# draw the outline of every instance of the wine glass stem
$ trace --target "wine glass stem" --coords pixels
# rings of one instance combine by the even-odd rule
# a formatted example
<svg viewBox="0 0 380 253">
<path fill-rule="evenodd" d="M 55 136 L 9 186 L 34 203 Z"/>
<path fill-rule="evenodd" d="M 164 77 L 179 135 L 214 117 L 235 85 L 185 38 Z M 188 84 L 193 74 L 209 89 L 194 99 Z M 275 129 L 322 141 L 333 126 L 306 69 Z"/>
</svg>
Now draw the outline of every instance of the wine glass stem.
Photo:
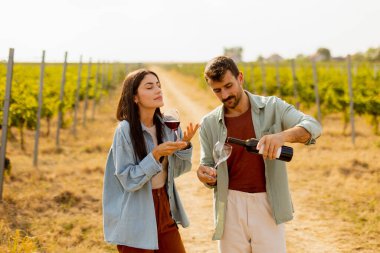
<svg viewBox="0 0 380 253">
<path fill-rule="evenodd" d="M 178 130 L 174 130 L 176 137 L 176 141 L 180 140 L 179 139 Z"/>
</svg>

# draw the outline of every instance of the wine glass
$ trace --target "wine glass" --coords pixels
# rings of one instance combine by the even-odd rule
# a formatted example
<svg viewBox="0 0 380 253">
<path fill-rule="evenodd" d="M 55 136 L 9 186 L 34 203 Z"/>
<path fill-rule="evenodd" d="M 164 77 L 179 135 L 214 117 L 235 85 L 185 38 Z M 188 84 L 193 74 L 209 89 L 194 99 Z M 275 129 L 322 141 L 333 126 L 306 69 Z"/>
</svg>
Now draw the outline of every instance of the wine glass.
<svg viewBox="0 0 380 253">
<path fill-rule="evenodd" d="M 176 136 L 176 140 L 179 140 L 178 129 L 178 128 L 180 124 L 179 113 L 177 109 L 169 109 L 164 111 L 164 122 L 167 127 L 174 131 Z"/>
<path fill-rule="evenodd" d="M 228 144 L 217 141 L 213 149 L 213 156 L 215 163 L 214 169 L 216 169 L 219 164 L 227 160 L 228 158 L 231 154 L 232 150 L 232 146 Z"/>
</svg>

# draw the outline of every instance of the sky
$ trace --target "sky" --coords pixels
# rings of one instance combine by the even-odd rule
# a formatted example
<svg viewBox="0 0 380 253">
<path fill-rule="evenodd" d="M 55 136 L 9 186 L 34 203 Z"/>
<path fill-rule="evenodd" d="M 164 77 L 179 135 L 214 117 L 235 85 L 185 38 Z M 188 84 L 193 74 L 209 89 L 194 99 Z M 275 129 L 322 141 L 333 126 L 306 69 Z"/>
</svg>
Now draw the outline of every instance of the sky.
<svg viewBox="0 0 380 253">
<path fill-rule="evenodd" d="M 189 0 L 185 1 L 181 0 L 0 0 L 0 60 L 7 59 L 9 48 L 15 48 L 15 61 L 40 61 L 42 50 L 46 50 L 46 61 L 63 61 L 64 51 L 68 51 L 68 61 L 78 61 L 81 54 L 86 62 L 90 57 L 95 61 L 148 62 L 203 62 L 222 54 L 225 47 L 243 47 L 243 61 L 256 60 L 258 56 L 268 57 L 275 52 L 286 58 L 292 58 L 299 54 L 308 55 L 313 54 L 319 47 L 329 48 L 333 56 L 342 56 L 358 52 L 364 52 L 370 47 L 380 47 L 380 0 Z"/>
</svg>

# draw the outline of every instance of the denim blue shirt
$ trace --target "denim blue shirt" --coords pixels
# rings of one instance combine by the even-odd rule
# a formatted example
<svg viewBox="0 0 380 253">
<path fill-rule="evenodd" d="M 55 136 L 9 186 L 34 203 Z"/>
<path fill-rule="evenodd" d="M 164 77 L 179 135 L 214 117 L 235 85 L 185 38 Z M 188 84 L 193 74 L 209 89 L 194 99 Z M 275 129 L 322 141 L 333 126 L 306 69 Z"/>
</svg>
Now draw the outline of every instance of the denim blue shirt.
<svg viewBox="0 0 380 253">
<path fill-rule="evenodd" d="M 158 241 L 157 228 L 151 182 L 151 178 L 162 170 L 162 166 L 154 158 L 151 152 L 154 147 L 153 139 L 146 129 L 142 124 L 144 138 L 146 142 L 148 154 L 145 158 L 140 161 L 136 159 L 130 136 L 130 127 L 128 121 L 121 121 L 115 131 L 113 142 L 108 155 L 104 177 L 103 200 L 103 225 L 105 241 L 113 244 L 126 245 L 131 247 L 147 249 L 158 249 Z M 176 151 L 174 154 L 168 157 L 168 176 L 166 186 L 168 194 L 171 213 L 173 219 L 184 227 L 189 226 L 189 222 L 182 205 L 173 179 L 186 172 L 190 171 L 191 167 L 192 146 L 189 149 Z M 168 141 L 174 141 L 174 132 L 168 128 L 163 123 L 163 142 Z M 182 138 L 182 131 L 179 129 L 180 138 Z"/>
<path fill-rule="evenodd" d="M 254 95 L 246 91 L 251 107 L 251 112 L 256 138 L 259 139 L 264 135 L 277 133 L 296 126 L 302 127 L 310 133 L 311 137 L 305 144 L 314 144 L 316 140 L 321 134 L 322 129 L 320 124 L 312 117 L 304 114 L 297 110 L 293 106 L 274 96 L 266 97 Z M 265 159 L 265 169 L 266 189 L 269 202 L 271 206 L 274 220 L 278 224 L 291 220 L 293 217 L 293 207 L 289 190 L 286 166 L 285 162 L 278 160 L 269 160 Z M 214 167 L 214 161 L 212 153 L 213 147 L 217 141 L 225 142 L 227 135 L 227 129 L 224 122 L 224 113 L 223 104 L 205 116 L 202 120 L 200 132 L 200 141 L 201 145 L 200 164 L 208 166 Z M 214 189 L 214 213 L 215 229 L 213 237 L 214 240 L 220 240 L 223 235 L 226 211 L 229 180 L 227 162 L 223 162 L 218 166 L 217 181 L 217 185 L 212 187 L 205 185 Z"/>
</svg>

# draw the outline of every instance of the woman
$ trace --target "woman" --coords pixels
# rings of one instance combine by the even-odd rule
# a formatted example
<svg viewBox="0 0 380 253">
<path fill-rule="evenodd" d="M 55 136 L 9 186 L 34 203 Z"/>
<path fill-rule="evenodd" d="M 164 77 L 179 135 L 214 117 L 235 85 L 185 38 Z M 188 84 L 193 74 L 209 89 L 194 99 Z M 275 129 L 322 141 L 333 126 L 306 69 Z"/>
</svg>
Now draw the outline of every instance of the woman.
<svg viewBox="0 0 380 253">
<path fill-rule="evenodd" d="M 189 223 L 174 184 L 174 178 L 190 170 L 191 164 L 192 147 L 190 141 L 199 127 L 190 123 L 183 135 L 179 128 L 181 141 L 175 141 L 175 133 L 164 125 L 162 116 L 159 108 L 164 105 L 162 95 L 161 86 L 158 76 L 152 71 L 141 69 L 129 74 L 123 83 L 123 87 L 117 110 L 117 118 L 120 122 L 115 131 L 112 147 L 109 152 L 104 179 L 103 200 L 103 217 L 105 240 L 110 243 L 117 245 L 118 251 L 124 253 L 137 252 L 141 253 L 156 252 L 181 253 L 185 251 L 178 229 L 177 224 L 187 227 Z"/>
</svg>

